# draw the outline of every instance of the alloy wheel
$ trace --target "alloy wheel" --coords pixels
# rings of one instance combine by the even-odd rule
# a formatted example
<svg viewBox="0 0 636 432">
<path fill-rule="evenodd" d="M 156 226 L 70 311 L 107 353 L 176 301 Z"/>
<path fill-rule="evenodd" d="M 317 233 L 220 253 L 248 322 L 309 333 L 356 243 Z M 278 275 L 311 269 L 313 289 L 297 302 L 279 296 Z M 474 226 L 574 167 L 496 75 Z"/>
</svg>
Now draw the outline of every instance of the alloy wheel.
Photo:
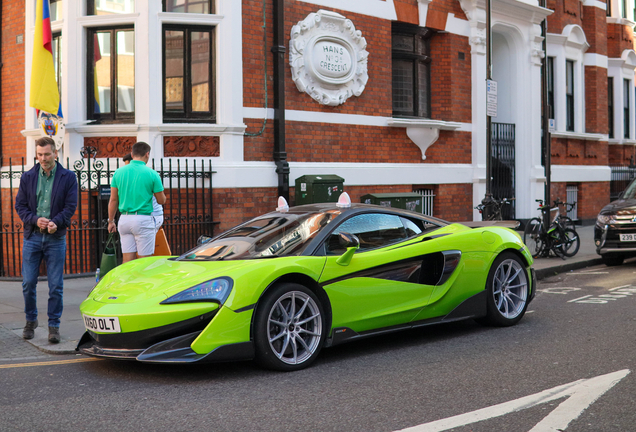
<svg viewBox="0 0 636 432">
<path fill-rule="evenodd" d="M 502 316 L 507 319 L 513 319 L 523 312 L 527 300 L 528 286 L 528 282 L 526 274 L 524 270 L 517 260 L 513 259 L 506 259 L 500 263 L 495 272 L 493 282 L 493 293 L 495 305 Z"/>
<path fill-rule="evenodd" d="M 292 365 L 300 364 L 308 360 L 319 347 L 323 330 L 320 309 L 312 297 L 302 291 L 291 291 L 282 295 L 273 305 L 268 316 L 267 325 L 267 337 L 271 349 L 280 361 Z"/>
</svg>

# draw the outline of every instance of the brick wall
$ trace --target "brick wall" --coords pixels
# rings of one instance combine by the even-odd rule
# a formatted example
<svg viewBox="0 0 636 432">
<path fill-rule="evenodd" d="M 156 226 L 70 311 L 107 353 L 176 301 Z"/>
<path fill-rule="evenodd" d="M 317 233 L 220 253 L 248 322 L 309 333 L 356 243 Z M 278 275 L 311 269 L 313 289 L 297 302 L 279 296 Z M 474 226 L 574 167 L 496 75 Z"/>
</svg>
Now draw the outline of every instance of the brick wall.
<svg viewBox="0 0 636 432">
<path fill-rule="evenodd" d="M 547 8 L 554 11 L 553 15 L 548 16 L 548 33 L 552 33 L 561 34 L 564 27 L 570 24 L 573 24 L 582 26 L 581 14 L 583 13 L 582 3 L 578 0 L 547 0 Z"/>
<path fill-rule="evenodd" d="M 553 138 L 551 144 L 551 161 L 553 165 L 607 165 L 608 161 L 607 154 L 607 142 L 586 140 L 558 138 Z"/>
<path fill-rule="evenodd" d="M 586 221 L 592 221 L 596 219 L 599 211 L 610 202 L 610 186 L 609 182 L 590 182 L 588 183 L 580 183 L 578 191 L 579 200 L 578 205 L 578 218 Z"/>
<path fill-rule="evenodd" d="M 607 69 L 594 66 L 585 66 L 585 110 L 586 132 L 593 133 L 608 134 L 609 130 L 608 107 L 608 90 Z"/>
<path fill-rule="evenodd" d="M 624 50 L 629 49 L 634 49 L 634 39 L 631 27 L 619 24 L 607 24 L 607 32 L 608 58 L 620 58 Z"/>
<path fill-rule="evenodd" d="M 583 6 L 583 12 L 582 27 L 585 33 L 587 41 L 590 45 L 589 49 L 585 52 L 590 53 L 594 53 L 602 55 L 607 55 L 607 50 L 608 46 L 607 42 L 607 27 L 606 12 L 597 7 L 589 6 Z"/>
<path fill-rule="evenodd" d="M 24 33 L 25 13 L 24 2 L 1 2 L 2 32 L 1 58 L 3 63 L 1 70 L 2 90 L 1 125 L 0 129 L 2 149 L 0 149 L 4 158 L 26 156 L 25 145 L 25 140 L 19 132 L 25 128 L 24 118 L 25 98 L 24 61 Z M 22 37 L 22 43 L 18 43 L 18 37 Z"/>
<path fill-rule="evenodd" d="M 614 145 L 610 144 L 608 147 L 608 165 L 628 165 L 631 163 L 636 163 L 636 146 L 632 145 Z"/>
</svg>

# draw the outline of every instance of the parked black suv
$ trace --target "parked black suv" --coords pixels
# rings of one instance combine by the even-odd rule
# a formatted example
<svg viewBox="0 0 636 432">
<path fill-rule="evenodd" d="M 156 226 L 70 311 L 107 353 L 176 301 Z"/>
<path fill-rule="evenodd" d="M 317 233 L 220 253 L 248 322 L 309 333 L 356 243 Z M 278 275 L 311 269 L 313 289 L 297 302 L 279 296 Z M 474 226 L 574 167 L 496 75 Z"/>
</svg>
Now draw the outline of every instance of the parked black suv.
<svg viewBox="0 0 636 432">
<path fill-rule="evenodd" d="M 605 206 L 598 215 L 594 232 L 594 238 L 597 252 L 602 258 L 604 263 L 609 266 L 614 266 L 621 265 L 626 257 L 636 256 L 636 180 L 633 180 L 624 191 L 620 194 L 618 199 Z"/>
</svg>

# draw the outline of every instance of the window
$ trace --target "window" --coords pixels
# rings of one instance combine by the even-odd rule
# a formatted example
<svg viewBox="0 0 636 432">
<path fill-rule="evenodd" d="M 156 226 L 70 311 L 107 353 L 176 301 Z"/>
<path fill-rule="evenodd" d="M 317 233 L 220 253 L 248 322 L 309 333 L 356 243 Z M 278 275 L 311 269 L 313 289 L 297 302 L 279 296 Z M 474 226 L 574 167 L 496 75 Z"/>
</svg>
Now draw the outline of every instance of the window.
<svg viewBox="0 0 636 432">
<path fill-rule="evenodd" d="M 397 116 L 408 116 L 430 118 L 430 67 L 431 61 L 429 47 L 429 40 L 433 33 L 429 29 L 407 24 L 394 22 L 392 29 L 392 58 L 393 76 L 392 80 L 393 100 L 393 114 Z"/>
<path fill-rule="evenodd" d="M 191 26 L 164 26 L 163 39 L 163 77 L 164 81 L 163 112 L 164 122 L 215 122 L 214 101 L 213 50 L 213 27 Z"/>
<path fill-rule="evenodd" d="M 574 61 L 570 60 L 566 60 L 566 131 L 575 131 L 574 118 L 575 113 L 574 110 Z"/>
<path fill-rule="evenodd" d="M 63 11 L 63 1 L 61 0 L 50 0 L 49 11 L 50 17 L 50 21 L 52 22 L 57 21 L 62 19 Z"/>
<path fill-rule="evenodd" d="M 614 138 L 614 92 L 613 77 L 608 77 L 608 120 L 609 138 Z"/>
<path fill-rule="evenodd" d="M 339 242 L 338 233 L 344 232 L 356 235 L 360 241 L 360 250 L 363 251 L 377 248 L 389 245 L 406 239 L 411 235 L 417 235 L 423 231 L 412 222 L 406 228 L 401 218 L 395 215 L 374 213 L 355 216 L 343 222 L 331 235 L 327 245 L 327 254 L 339 254 L 344 253 L 345 249 Z"/>
<path fill-rule="evenodd" d="M 62 85 L 62 75 L 61 77 L 62 69 L 62 37 L 61 33 L 54 33 L 52 36 L 52 51 L 54 66 L 54 70 L 60 96 L 61 96 L 62 92 L 61 83 Z"/>
<path fill-rule="evenodd" d="M 120 14 L 135 13 L 135 0 L 88 0 L 87 10 L 89 15 L 105 15 Z"/>
<path fill-rule="evenodd" d="M 631 81 L 627 79 L 624 79 L 623 98 L 623 109 L 624 113 L 623 117 L 624 131 L 624 138 L 630 139 L 630 124 L 631 120 L 630 115 L 630 94 L 631 92 L 630 87 Z"/>
<path fill-rule="evenodd" d="M 213 13 L 213 9 L 212 0 L 163 0 L 163 8 L 164 12 L 185 13 L 195 13 L 208 14 Z"/>
<path fill-rule="evenodd" d="M 135 100 L 134 96 L 135 84 L 134 68 L 135 64 L 134 48 L 134 30 L 130 28 L 90 28 L 88 32 L 88 40 L 93 42 L 88 44 L 88 58 L 93 60 L 89 64 L 87 76 L 88 80 L 87 85 L 88 93 L 87 97 L 88 119 L 109 122 L 134 122 Z"/>
<path fill-rule="evenodd" d="M 555 119 L 554 112 L 554 57 L 547 57 L 547 87 L 548 119 Z"/>
</svg>

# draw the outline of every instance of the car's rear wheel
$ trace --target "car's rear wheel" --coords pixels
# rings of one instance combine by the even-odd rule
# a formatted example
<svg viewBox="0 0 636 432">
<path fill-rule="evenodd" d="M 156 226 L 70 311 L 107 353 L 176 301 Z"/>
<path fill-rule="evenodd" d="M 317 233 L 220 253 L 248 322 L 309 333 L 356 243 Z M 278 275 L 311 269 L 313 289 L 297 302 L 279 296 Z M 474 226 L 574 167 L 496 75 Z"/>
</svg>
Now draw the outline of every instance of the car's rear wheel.
<svg viewBox="0 0 636 432">
<path fill-rule="evenodd" d="M 602 260 L 605 265 L 608 266 L 619 266 L 623 264 L 624 260 L 624 256 L 620 255 L 601 255 Z"/>
<path fill-rule="evenodd" d="M 487 281 L 487 315 L 483 321 L 488 324 L 499 326 L 510 326 L 515 324 L 522 318 L 526 311 L 530 292 L 530 285 L 525 267 L 521 259 L 511 252 L 504 252 L 495 259 L 489 273 Z"/>
<path fill-rule="evenodd" d="M 261 301 L 256 312 L 254 334 L 257 361 L 266 368 L 284 371 L 293 371 L 307 367 L 314 361 L 322 347 L 327 333 L 324 310 L 319 299 L 311 290 L 302 285 L 291 283 L 285 283 L 274 287 Z"/>
</svg>

